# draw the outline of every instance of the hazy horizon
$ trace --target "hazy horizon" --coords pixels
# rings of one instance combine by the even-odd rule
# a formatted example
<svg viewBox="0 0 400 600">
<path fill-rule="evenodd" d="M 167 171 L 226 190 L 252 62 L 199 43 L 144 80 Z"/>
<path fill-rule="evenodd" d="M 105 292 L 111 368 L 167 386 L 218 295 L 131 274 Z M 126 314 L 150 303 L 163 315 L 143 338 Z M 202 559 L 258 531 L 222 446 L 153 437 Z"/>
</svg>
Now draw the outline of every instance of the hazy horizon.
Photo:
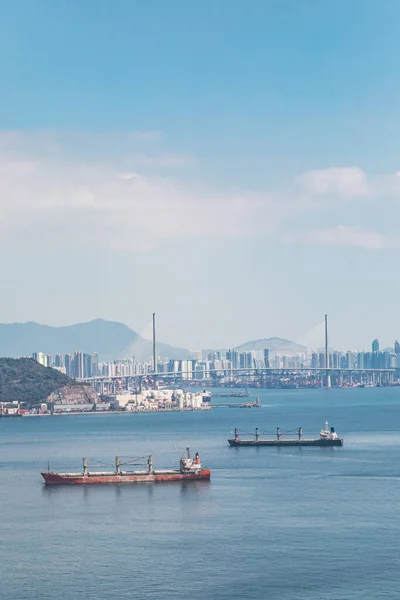
<svg viewBox="0 0 400 600">
<path fill-rule="evenodd" d="M 308 351 L 324 349 L 324 323 L 322 320 L 317 326 L 313 328 L 299 339 L 289 338 L 273 334 L 240 341 L 231 345 L 227 344 L 219 346 L 206 345 L 200 348 L 196 348 L 190 345 L 186 346 L 179 346 L 166 339 L 161 339 L 157 332 L 156 337 L 157 343 L 160 343 L 183 348 L 193 352 L 208 350 L 227 350 L 239 347 L 250 342 L 254 342 L 264 340 L 278 339 L 284 342 L 290 342 L 300 346 L 304 346 Z M 44 323 L 39 323 L 34 321 L 7 323 L 0 323 L 0 325 L 23 325 L 30 324 L 41 325 L 45 327 L 69 327 L 78 325 L 82 325 L 96 321 L 107 321 L 129 326 L 119 321 L 110 321 L 99 317 L 85 322 L 75 323 L 68 323 L 64 325 L 51 325 Z M 339 351 L 371 351 L 372 339 L 368 345 L 364 347 L 358 347 L 354 346 L 346 347 L 340 347 L 332 343 L 330 333 L 328 346 L 330 350 Z M 152 323 L 150 320 L 144 330 L 139 331 L 133 327 L 129 327 L 134 333 L 138 334 L 144 339 L 148 341 L 152 341 Z M 381 349 L 393 348 L 395 338 L 388 343 L 382 343 L 378 338 Z M 47 351 L 43 348 L 39 351 Z"/>
</svg>

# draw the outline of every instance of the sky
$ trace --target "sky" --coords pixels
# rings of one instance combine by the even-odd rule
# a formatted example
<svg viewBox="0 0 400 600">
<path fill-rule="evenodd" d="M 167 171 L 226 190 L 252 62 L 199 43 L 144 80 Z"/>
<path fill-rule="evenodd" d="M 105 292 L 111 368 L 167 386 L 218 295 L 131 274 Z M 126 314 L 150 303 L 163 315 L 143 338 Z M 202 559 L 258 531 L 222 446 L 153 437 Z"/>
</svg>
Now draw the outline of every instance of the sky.
<svg viewBox="0 0 400 600">
<path fill-rule="evenodd" d="M 254 339 L 275 336 L 322 346 L 322 315 L 329 313 L 330 344 L 341 349 L 367 349 L 376 336 L 384 348 L 400 337 L 399 301 L 400 199 L 400 37 L 398 33 L 400 3 L 395 0 L 227 0 L 117 0 L 0 0 L 0 251 L 1 271 L 0 322 L 36 322 L 58 326 L 102 318 L 123 322 L 139 333 L 147 334 L 152 313 L 156 311 L 158 339 L 191 349 L 229 347 Z"/>
</svg>

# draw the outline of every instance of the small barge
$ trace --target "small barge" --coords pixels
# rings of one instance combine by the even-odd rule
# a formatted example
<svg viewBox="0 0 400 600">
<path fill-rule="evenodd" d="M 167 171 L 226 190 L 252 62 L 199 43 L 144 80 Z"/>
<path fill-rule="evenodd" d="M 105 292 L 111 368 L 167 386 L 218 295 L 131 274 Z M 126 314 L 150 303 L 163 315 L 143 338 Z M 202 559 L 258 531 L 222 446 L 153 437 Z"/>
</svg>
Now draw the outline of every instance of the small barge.
<svg viewBox="0 0 400 600">
<path fill-rule="evenodd" d="M 82 472 L 75 472 L 57 473 L 50 470 L 50 466 L 48 466 L 48 471 L 41 473 L 46 485 L 52 485 L 73 484 L 77 485 L 98 484 L 125 484 L 144 483 L 199 480 L 210 480 L 211 473 L 209 469 L 203 468 L 200 461 L 200 457 L 198 451 L 193 458 L 190 454 L 189 446 L 187 449 L 187 456 L 180 459 L 180 468 L 176 470 L 153 470 L 152 456 L 147 456 L 147 463 L 133 462 L 121 462 L 118 456 L 115 460 L 115 471 L 89 471 L 88 466 L 88 460 L 83 457 L 83 468 Z M 147 470 L 123 470 L 122 467 L 129 465 L 142 465 L 147 464 Z"/>
<path fill-rule="evenodd" d="M 257 408 L 261 407 L 261 405 L 259 397 L 257 397 L 256 401 L 252 402 L 236 403 L 222 403 L 212 404 L 213 408 L 217 407 L 222 408 Z"/>
<path fill-rule="evenodd" d="M 319 438 L 315 439 L 304 439 L 301 426 L 297 429 L 297 438 L 287 439 L 283 439 L 283 436 L 288 434 L 281 433 L 280 428 L 277 428 L 276 433 L 276 437 L 271 439 L 261 439 L 258 428 L 255 429 L 254 439 L 242 439 L 240 438 L 238 429 L 235 429 L 234 438 L 228 440 L 229 446 L 280 446 L 309 446 L 330 447 L 343 446 L 343 439 L 339 438 L 333 427 L 329 428 L 328 422 L 325 422 L 325 428 L 321 430 Z"/>
<path fill-rule="evenodd" d="M 244 391 L 233 391 L 232 389 L 227 392 L 223 392 L 217 393 L 219 392 L 214 392 L 212 393 L 212 397 L 217 398 L 226 398 L 230 397 L 239 398 L 245 398 L 249 397 L 249 393 L 247 389 Z"/>
</svg>

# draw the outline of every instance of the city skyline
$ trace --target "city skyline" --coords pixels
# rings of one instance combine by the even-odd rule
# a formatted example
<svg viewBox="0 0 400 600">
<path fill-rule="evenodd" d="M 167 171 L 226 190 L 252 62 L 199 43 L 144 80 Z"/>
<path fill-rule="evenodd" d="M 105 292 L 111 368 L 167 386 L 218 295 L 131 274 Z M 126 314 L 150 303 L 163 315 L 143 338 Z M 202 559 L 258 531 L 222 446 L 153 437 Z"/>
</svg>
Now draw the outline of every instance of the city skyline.
<svg viewBox="0 0 400 600">
<path fill-rule="evenodd" d="M 396 339 L 392 348 L 380 349 L 379 342 L 375 337 L 369 351 L 335 350 L 328 346 L 326 355 L 326 348 L 310 349 L 302 353 L 292 354 L 276 351 L 271 351 L 267 348 L 241 352 L 237 349 L 212 351 L 204 350 L 196 352 L 189 358 L 163 360 L 156 354 L 156 371 L 160 376 L 164 373 L 180 373 L 187 379 L 205 379 L 207 373 L 218 372 L 228 374 L 241 369 L 245 370 L 272 369 L 280 370 L 285 369 L 336 369 L 341 370 L 356 369 L 400 369 L 400 344 Z M 34 352 L 31 357 L 45 367 L 52 367 L 73 378 L 82 379 L 101 377 L 119 377 L 146 375 L 154 373 L 154 363 L 150 357 L 148 361 L 138 360 L 134 357 L 121 357 L 110 360 L 100 360 L 98 354 L 76 351 L 72 353 L 50 355 L 43 352 Z"/>
<path fill-rule="evenodd" d="M 3 322 L 35 321 L 59 326 L 100 317 L 123 322 L 143 333 L 153 310 L 163 316 L 158 325 L 158 337 L 180 347 L 232 347 L 241 341 L 274 335 L 299 342 L 313 330 L 320 314 L 329 312 L 334 346 L 366 348 L 375 335 L 388 346 L 397 317 L 397 251 L 399 247 L 400 185 L 397 139 L 400 128 L 397 69 L 400 47 L 397 25 L 400 18 L 400 4 L 363 0 L 335 3 L 252 0 L 251 11 L 243 0 L 205 0 L 200 4 L 175 0 L 153 4 L 122 0 L 112 9 L 108 1 L 55 3 L 17 1 L 4 7 L 4 30 L 0 43 L 6 60 L 0 70 L 5 93 L 0 97 L 0 209 L 3 293 L 0 299 L 0 315 Z"/>
</svg>

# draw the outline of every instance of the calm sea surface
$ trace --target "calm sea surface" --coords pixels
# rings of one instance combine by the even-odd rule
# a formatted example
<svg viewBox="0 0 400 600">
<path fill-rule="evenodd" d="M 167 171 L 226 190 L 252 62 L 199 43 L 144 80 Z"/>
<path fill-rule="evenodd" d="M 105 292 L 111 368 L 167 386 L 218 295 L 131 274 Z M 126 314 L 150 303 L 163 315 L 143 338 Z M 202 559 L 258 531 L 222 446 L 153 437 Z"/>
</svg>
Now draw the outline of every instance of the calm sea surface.
<svg viewBox="0 0 400 600">
<path fill-rule="evenodd" d="M 0 596 L 2 600 L 91 599 L 95 600 L 128 599 L 180 600 L 293 599 L 321 600 L 398 599 L 400 572 L 400 388 L 351 390 L 265 391 L 260 393 L 262 408 L 254 409 L 217 408 L 203 413 L 59 416 L 0 420 Z M 111 465 L 114 456 L 137 457 L 152 454 L 155 468 L 177 466 L 186 445 L 200 452 L 202 461 L 212 469 L 212 481 L 155 485 L 44 488 L 40 474 L 49 459 L 54 470 L 81 468 L 81 457 Z M 344 448 L 230 448 L 226 441 L 236 425 L 242 432 L 262 431 L 287 430 L 302 426 L 305 436 L 315 437 L 326 419 L 346 438 Z"/>
</svg>

